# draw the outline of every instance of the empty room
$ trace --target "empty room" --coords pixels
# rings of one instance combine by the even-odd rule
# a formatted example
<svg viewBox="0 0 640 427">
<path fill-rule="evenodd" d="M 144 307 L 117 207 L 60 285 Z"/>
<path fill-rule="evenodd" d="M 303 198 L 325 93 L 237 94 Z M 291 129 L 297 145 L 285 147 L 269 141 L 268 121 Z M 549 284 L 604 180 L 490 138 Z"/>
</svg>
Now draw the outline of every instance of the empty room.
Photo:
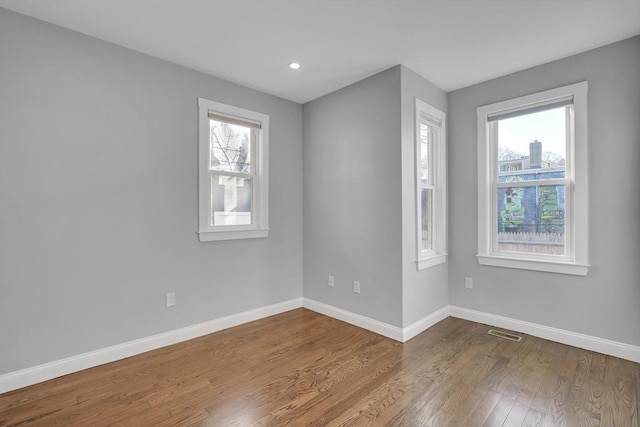
<svg viewBox="0 0 640 427">
<path fill-rule="evenodd" d="M 67 426 L 639 426 L 640 379 L 640 0 L 0 0 L 0 425 Z"/>
</svg>

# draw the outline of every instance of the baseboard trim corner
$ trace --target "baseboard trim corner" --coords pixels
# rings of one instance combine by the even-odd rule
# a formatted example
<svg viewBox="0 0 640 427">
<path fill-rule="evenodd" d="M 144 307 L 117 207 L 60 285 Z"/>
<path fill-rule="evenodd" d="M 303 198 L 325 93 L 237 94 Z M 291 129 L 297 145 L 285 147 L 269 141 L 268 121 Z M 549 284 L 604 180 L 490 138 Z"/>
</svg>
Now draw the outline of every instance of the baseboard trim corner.
<svg viewBox="0 0 640 427">
<path fill-rule="evenodd" d="M 404 328 L 403 329 L 403 342 L 405 342 L 425 331 L 437 323 L 445 319 L 450 316 L 450 306 L 447 305 Z"/>
<path fill-rule="evenodd" d="M 254 309 L 162 333 L 89 352 L 9 373 L 0 375 L 0 394 L 38 383 L 128 357 L 209 334 L 232 327 L 302 307 L 303 299 L 302 297 Z"/>
<path fill-rule="evenodd" d="M 523 333 L 556 342 L 608 355 L 635 362 L 640 364 L 640 347 L 605 339 L 533 323 L 487 313 L 465 308 L 454 306 L 450 306 L 450 316 L 459 318 L 502 328 Z"/>
<path fill-rule="evenodd" d="M 418 335 L 440 321 L 449 317 L 449 306 L 446 306 L 404 328 L 401 328 L 361 315 L 342 309 L 308 298 L 303 298 L 303 307 L 308 309 L 345 322 L 364 329 L 371 331 L 400 342 L 405 342 Z"/>
<path fill-rule="evenodd" d="M 397 341 L 403 342 L 403 330 L 398 327 L 361 315 L 345 310 L 308 298 L 303 298 L 303 307 L 319 313 L 379 334 Z"/>
</svg>

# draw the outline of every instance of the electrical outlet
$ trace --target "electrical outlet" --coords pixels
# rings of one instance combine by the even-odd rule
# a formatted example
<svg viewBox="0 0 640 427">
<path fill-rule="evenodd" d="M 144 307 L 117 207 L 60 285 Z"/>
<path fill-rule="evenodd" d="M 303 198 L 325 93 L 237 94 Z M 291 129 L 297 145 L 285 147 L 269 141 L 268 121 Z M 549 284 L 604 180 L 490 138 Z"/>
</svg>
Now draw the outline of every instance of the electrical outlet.
<svg viewBox="0 0 640 427">
<path fill-rule="evenodd" d="M 176 298 L 175 293 L 171 292 L 173 293 L 167 293 L 166 296 L 166 306 L 169 307 L 175 306 L 176 302 Z"/>
<path fill-rule="evenodd" d="M 360 282 L 358 281 L 354 281 L 353 284 L 353 292 L 356 293 L 360 294 Z"/>
<path fill-rule="evenodd" d="M 334 277 L 333 275 L 329 275 L 328 278 L 328 286 L 330 287 L 334 287 L 335 285 Z"/>
<path fill-rule="evenodd" d="M 465 277 L 465 288 L 470 289 L 474 288 L 473 287 L 473 278 L 469 277 Z"/>
</svg>

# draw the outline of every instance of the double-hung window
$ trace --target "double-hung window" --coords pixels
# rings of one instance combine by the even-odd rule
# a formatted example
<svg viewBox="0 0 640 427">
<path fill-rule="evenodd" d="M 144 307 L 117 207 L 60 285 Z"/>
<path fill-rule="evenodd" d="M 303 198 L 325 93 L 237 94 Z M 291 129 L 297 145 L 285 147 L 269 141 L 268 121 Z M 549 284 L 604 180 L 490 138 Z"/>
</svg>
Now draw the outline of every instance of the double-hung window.
<svg viewBox="0 0 640 427">
<path fill-rule="evenodd" d="M 587 133 L 587 81 L 497 103 L 478 108 L 478 217 L 479 221 L 478 258 L 480 264 L 579 275 L 586 275 L 588 266 Z"/>
<path fill-rule="evenodd" d="M 264 114 L 204 99 L 199 97 L 199 237 L 201 241 L 225 240 L 264 237 L 268 237 L 268 150 L 269 116 Z"/>
<path fill-rule="evenodd" d="M 446 262 L 446 150 L 445 146 L 446 136 L 446 117 L 445 113 L 416 98 L 415 102 L 416 114 L 416 137 L 415 141 L 416 159 L 416 194 L 417 266 L 419 270 Z"/>
</svg>

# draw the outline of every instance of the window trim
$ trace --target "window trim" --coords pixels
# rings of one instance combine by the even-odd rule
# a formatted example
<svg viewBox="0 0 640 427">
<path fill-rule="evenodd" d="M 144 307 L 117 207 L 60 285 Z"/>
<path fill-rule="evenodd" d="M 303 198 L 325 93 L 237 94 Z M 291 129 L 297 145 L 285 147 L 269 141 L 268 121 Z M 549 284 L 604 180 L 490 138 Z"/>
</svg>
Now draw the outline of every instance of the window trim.
<svg viewBox="0 0 640 427">
<path fill-rule="evenodd" d="M 479 107 L 477 111 L 478 157 L 478 263 L 484 265 L 585 276 L 589 269 L 588 258 L 588 153 L 587 102 L 588 82 L 584 81 L 578 83 Z M 573 137 L 568 139 L 567 173 L 564 178 L 569 180 L 567 187 L 571 191 L 567 198 L 568 207 L 565 208 L 565 218 L 568 218 L 567 237 L 570 241 L 570 253 L 563 258 L 521 253 L 509 254 L 494 251 L 493 247 L 495 234 L 494 206 L 496 202 L 493 187 L 494 173 L 497 167 L 495 148 L 490 142 L 489 129 L 490 118 L 523 110 L 560 102 L 568 97 L 573 98 Z"/>
<path fill-rule="evenodd" d="M 415 97 L 415 135 L 414 139 L 415 161 L 415 166 L 416 236 L 416 261 L 417 269 L 421 270 L 445 263 L 447 259 L 447 210 L 446 187 L 447 170 L 446 157 L 446 114 L 438 109 Z M 430 148 L 433 185 L 432 216 L 432 250 L 422 250 L 422 225 L 421 192 L 422 188 L 421 175 L 421 155 L 420 126 L 426 119 L 434 128 L 434 138 Z"/>
<path fill-rule="evenodd" d="M 198 97 L 199 123 L 199 149 L 198 153 L 199 169 L 198 207 L 199 217 L 198 235 L 201 242 L 268 237 L 269 233 L 268 161 L 269 133 L 269 115 L 226 104 Z M 214 226 L 210 225 L 211 211 L 211 173 L 209 169 L 210 153 L 210 114 L 219 117 L 227 117 L 232 121 L 259 124 L 260 138 L 252 138 L 252 146 L 253 150 L 251 164 L 252 174 L 255 174 L 253 185 L 252 206 L 252 225 L 224 225 Z M 234 175 L 234 173 L 221 172 L 222 175 Z"/>
</svg>

